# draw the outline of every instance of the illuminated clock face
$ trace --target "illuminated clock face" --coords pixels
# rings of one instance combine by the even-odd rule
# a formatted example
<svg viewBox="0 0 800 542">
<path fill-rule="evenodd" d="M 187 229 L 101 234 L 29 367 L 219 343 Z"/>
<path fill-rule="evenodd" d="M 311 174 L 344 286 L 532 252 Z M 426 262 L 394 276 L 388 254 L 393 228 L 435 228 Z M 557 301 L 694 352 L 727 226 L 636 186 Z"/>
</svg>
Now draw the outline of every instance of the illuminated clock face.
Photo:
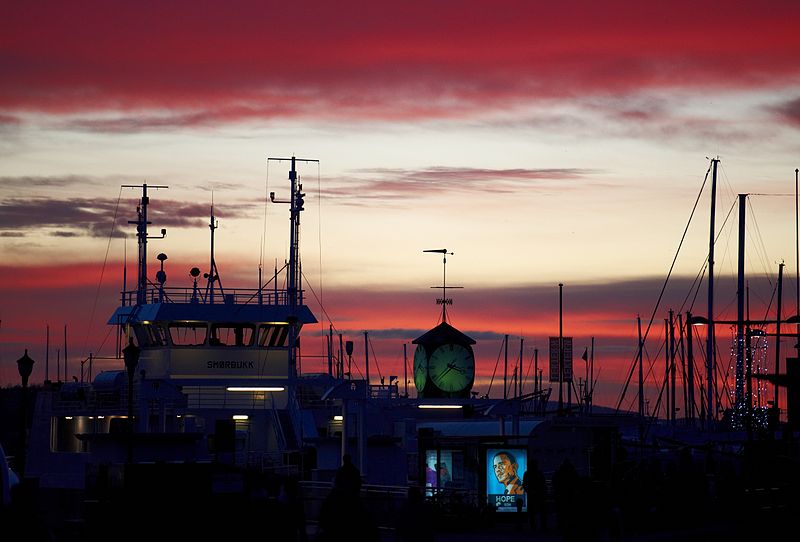
<svg viewBox="0 0 800 542">
<path fill-rule="evenodd" d="M 447 344 L 436 349 L 431 356 L 428 365 L 429 378 L 440 390 L 447 392 L 458 392 L 467 388 L 474 382 L 474 358 L 471 351 L 463 346 L 455 344 Z"/>
<path fill-rule="evenodd" d="M 418 345 L 414 355 L 414 382 L 417 389 L 419 391 L 423 390 L 427 381 L 428 363 L 426 350 L 423 345 Z"/>
</svg>

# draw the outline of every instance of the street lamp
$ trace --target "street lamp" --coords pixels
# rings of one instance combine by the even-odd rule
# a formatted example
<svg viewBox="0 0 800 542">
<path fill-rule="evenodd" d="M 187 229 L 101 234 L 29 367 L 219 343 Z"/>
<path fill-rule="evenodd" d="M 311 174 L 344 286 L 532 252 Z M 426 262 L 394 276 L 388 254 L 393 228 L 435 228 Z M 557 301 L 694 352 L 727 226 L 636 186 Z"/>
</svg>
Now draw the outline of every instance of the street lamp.
<svg viewBox="0 0 800 542">
<path fill-rule="evenodd" d="M 711 355 L 707 355 L 707 361 L 706 365 L 707 373 L 706 377 L 707 397 L 706 403 L 707 409 L 706 413 L 709 429 L 715 417 L 715 410 L 713 406 L 714 392 L 714 388 L 713 384 L 714 380 L 714 353 L 713 342 L 714 338 L 713 331 L 710 325 L 707 335 L 707 352 Z M 709 319 L 699 315 L 692 315 L 687 318 L 687 326 L 709 325 Z"/>
<path fill-rule="evenodd" d="M 25 459 L 26 451 L 26 438 L 27 426 L 26 422 L 27 416 L 27 393 L 28 381 L 32 371 L 34 360 L 28 356 L 28 352 L 26 348 L 23 356 L 17 360 L 18 370 L 22 383 L 21 417 L 20 440 L 18 467 L 20 471 L 20 477 L 24 476 Z"/>
<path fill-rule="evenodd" d="M 131 336 L 128 345 L 123 350 L 124 363 L 127 371 L 128 379 L 128 459 L 128 464 L 132 463 L 133 457 L 133 381 L 136 368 L 137 366 L 141 349 L 135 345 Z"/>
<path fill-rule="evenodd" d="M 33 364 L 36 362 L 28 356 L 28 351 L 29 350 L 25 349 L 24 355 L 17 360 L 18 367 L 18 371 L 20 375 L 22 382 L 22 387 L 27 388 L 29 378 L 32 372 Z"/>
</svg>

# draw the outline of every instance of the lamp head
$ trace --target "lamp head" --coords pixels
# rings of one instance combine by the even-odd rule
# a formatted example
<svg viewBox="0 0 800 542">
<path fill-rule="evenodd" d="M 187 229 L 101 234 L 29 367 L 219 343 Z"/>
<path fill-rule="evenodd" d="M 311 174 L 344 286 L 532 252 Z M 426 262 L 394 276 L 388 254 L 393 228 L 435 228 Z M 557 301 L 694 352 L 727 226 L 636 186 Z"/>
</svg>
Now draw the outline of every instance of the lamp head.
<svg viewBox="0 0 800 542">
<path fill-rule="evenodd" d="M 28 352 L 26 348 L 24 354 L 24 355 L 17 360 L 18 367 L 18 371 L 21 377 L 22 381 L 23 387 L 26 387 L 28 382 L 29 377 L 32 372 L 32 368 L 34 363 L 34 360 L 28 356 Z"/>
<path fill-rule="evenodd" d="M 132 336 L 129 340 L 129 344 L 122 350 L 125 366 L 130 376 L 133 374 L 138 363 L 140 352 L 140 348 L 135 345 Z"/>
<path fill-rule="evenodd" d="M 709 321 L 706 317 L 698 315 L 692 315 L 688 322 L 691 325 L 708 325 Z"/>
</svg>

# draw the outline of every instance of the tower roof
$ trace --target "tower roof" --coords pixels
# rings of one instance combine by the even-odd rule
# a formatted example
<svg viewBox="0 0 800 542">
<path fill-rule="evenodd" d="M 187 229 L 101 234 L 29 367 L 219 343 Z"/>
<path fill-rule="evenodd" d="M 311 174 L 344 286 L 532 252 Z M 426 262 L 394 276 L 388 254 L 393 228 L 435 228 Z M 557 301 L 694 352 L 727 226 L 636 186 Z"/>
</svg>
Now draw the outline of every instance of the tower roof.
<svg viewBox="0 0 800 542">
<path fill-rule="evenodd" d="M 461 332 L 446 322 L 443 322 L 411 342 L 414 344 L 431 345 L 438 345 L 451 343 L 455 344 L 470 345 L 476 344 L 475 340 Z"/>
</svg>

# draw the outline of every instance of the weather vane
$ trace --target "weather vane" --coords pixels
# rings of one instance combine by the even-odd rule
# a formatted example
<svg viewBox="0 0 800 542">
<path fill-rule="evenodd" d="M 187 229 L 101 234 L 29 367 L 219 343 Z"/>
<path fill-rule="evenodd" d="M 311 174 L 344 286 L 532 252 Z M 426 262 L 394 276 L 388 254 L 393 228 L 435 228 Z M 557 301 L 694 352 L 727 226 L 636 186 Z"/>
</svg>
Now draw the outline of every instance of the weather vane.
<svg viewBox="0 0 800 542">
<path fill-rule="evenodd" d="M 454 255 L 454 252 L 450 252 L 446 249 L 428 249 L 422 251 L 426 253 L 439 253 L 443 255 L 443 277 L 442 286 L 431 286 L 431 288 L 435 288 L 442 289 L 442 297 L 436 299 L 437 305 L 442 305 L 442 321 L 447 322 L 446 306 L 454 304 L 452 298 L 447 298 L 446 291 L 448 287 L 446 283 L 446 255 Z M 458 286 L 450 286 L 451 289 L 461 289 L 464 287 Z"/>
</svg>

